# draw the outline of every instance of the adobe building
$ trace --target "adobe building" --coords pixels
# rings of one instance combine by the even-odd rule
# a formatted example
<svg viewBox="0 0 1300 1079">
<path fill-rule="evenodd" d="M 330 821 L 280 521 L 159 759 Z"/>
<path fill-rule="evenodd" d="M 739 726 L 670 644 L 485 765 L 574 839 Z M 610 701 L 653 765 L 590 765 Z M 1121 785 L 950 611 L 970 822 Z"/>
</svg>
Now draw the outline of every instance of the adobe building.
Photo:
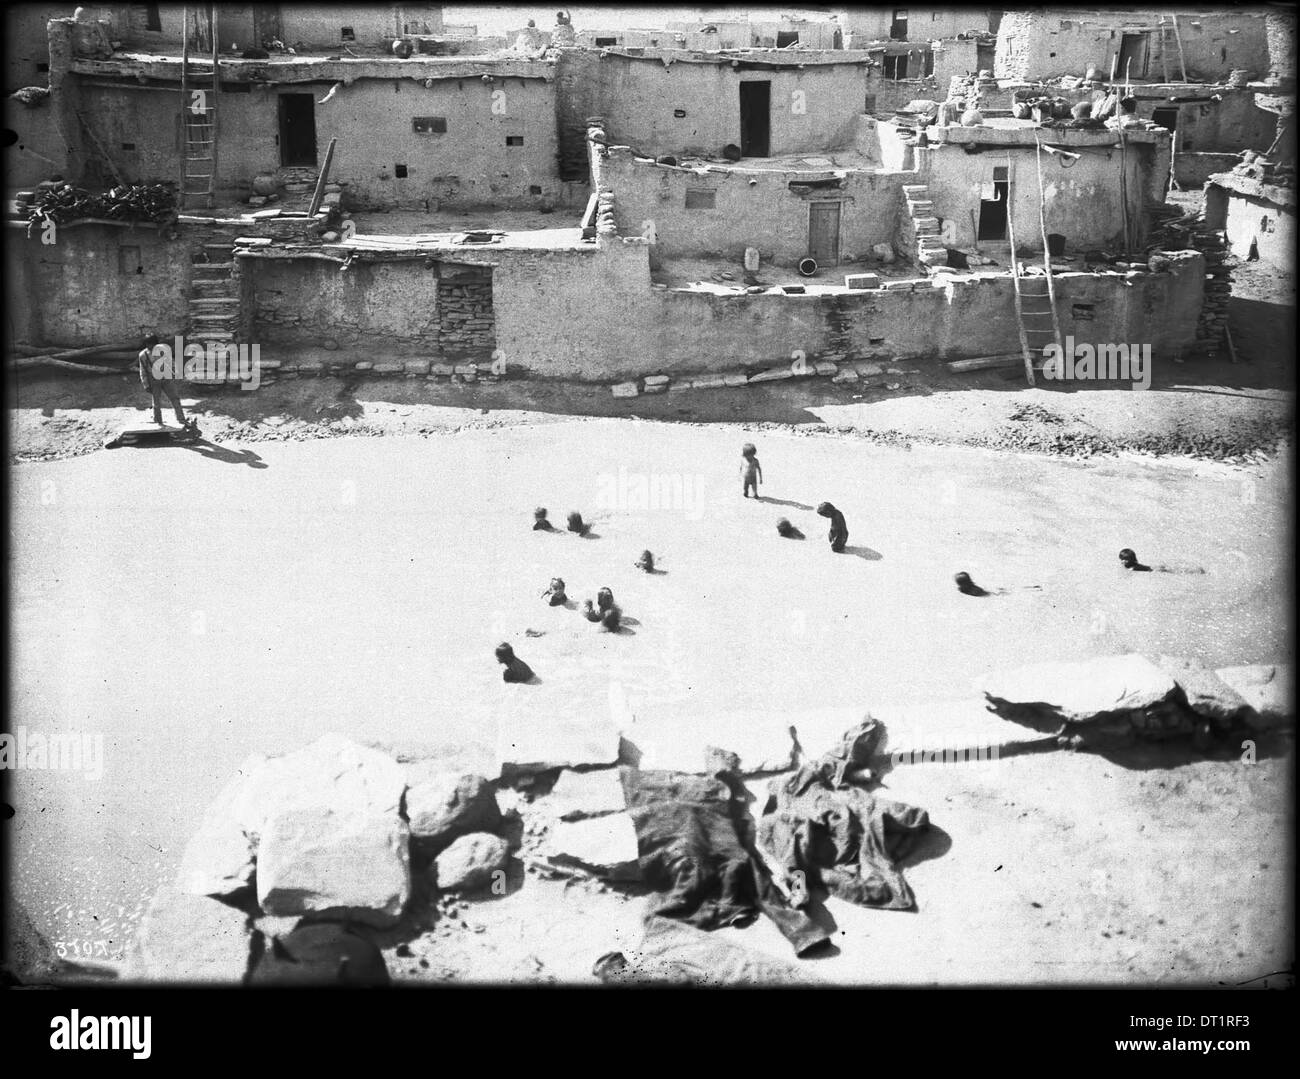
<svg viewBox="0 0 1300 1079">
<path fill-rule="evenodd" d="M 54 19 L 50 24 L 50 113 L 69 136 L 58 171 L 77 182 L 190 181 L 193 164 L 211 155 L 212 183 L 187 198 L 174 224 L 73 221 L 49 248 L 32 232 L 8 254 L 16 295 L 32 298 L 9 327 L 14 339 L 76 346 L 154 330 L 261 345 L 268 375 L 364 373 L 469 381 L 517 376 L 619 380 L 624 392 L 660 392 L 668 385 L 738 385 L 790 376 L 789 357 L 802 353 L 816 372 L 846 380 L 895 358 L 956 359 L 1017 351 L 1019 334 L 1010 253 L 1040 274 L 1044 244 L 1065 252 L 1055 275 L 1062 331 L 1083 340 L 1148 341 L 1159 356 L 1191 348 L 1204 298 L 1204 258 L 1193 250 L 1148 259 L 1143 248 L 1170 174 L 1170 133 L 1140 122 L 1123 130 L 1047 126 L 991 111 L 980 124 L 924 123 L 870 103 L 889 56 L 930 53 L 935 83 L 946 40 L 887 40 L 884 49 L 810 48 L 807 43 L 714 50 L 642 46 L 560 47 L 498 55 L 446 55 L 442 38 L 405 22 L 397 55 L 384 22 L 366 28 L 340 7 L 314 29 L 277 8 L 280 34 L 305 36 L 253 54 L 228 31 L 240 24 L 257 38 L 267 24 L 231 22 L 189 30 L 151 29 L 132 7 L 129 21 Z M 472 209 L 494 228 L 447 227 L 440 212 Z M 405 230 L 380 229 L 375 210 L 418 210 Z M 550 210 L 546 225 L 510 226 L 509 213 Z M 978 29 L 960 56 L 965 79 L 983 44 Z"/>
<path fill-rule="evenodd" d="M 1264 9 L 1178 8 L 1097 10 L 1048 7 L 1003 12 L 998 28 L 994 74 L 997 79 L 1047 80 L 1064 75 L 1081 76 L 1093 68 L 1099 78 L 1125 82 L 1214 81 L 1218 75 L 1241 69 L 1256 79 L 1264 77 L 1270 62 Z"/>
</svg>

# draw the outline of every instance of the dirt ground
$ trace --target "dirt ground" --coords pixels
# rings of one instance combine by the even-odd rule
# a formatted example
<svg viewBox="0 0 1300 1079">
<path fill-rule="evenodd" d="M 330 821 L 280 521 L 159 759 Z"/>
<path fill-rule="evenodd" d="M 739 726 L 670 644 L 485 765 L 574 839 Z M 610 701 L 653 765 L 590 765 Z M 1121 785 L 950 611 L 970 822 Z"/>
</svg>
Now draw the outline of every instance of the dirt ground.
<svg viewBox="0 0 1300 1079">
<path fill-rule="evenodd" d="M 462 386 L 407 380 L 285 379 L 259 392 L 188 397 L 207 438 L 191 448 L 101 450 L 103 436 L 145 411 L 132 378 L 27 375 L 9 385 L 15 723 L 104 733 L 104 781 L 66 772 L 16 772 L 15 886 L 51 940 L 107 939 L 121 955 L 151 894 L 171 873 L 204 808 L 249 753 L 287 753 L 330 729 L 413 758 L 490 771 L 501 716 L 604 716 L 612 682 L 628 687 L 654 719 L 681 711 L 795 715 L 814 707 L 953 700 L 985 671 L 1029 661 L 1134 652 L 1186 655 L 1212 665 L 1291 660 L 1289 537 L 1295 494 L 1286 456 L 1295 410 L 1290 285 L 1264 272 L 1233 306 L 1242 363 L 1158 366 L 1151 391 L 1025 389 L 1002 371 L 955 376 L 913 362 L 871 388 L 821 381 L 615 400 L 606 387 L 527 383 Z M 1287 982 L 1294 954 L 1289 902 L 1293 736 L 1261 739 L 1252 765 L 1234 743 L 1203 757 L 1175 744 L 1111 757 L 1056 752 L 980 765 L 899 767 L 886 779 L 892 795 L 930 810 L 939 838 L 907 871 L 921 908 L 911 915 L 827 905 L 842 935 L 837 953 L 797 967 L 810 980 L 866 984 Z M 587 982 L 599 954 L 635 947 L 644 898 L 635 891 L 520 873 L 511 894 L 428 915 L 419 933 L 389 943 L 389 966 L 402 979 Z M 558 573 L 580 598 L 609 583 L 633 622 L 627 635 L 593 637 L 575 613 L 543 606 L 536 595 Z M 527 528 L 535 505 L 584 511 L 598 539 L 539 536 Z M 510 638 L 543 678 L 538 687 L 503 687 L 489 651 Z M 829 498 L 847 514 L 853 558 L 829 555 L 812 506 Z M 739 498 L 738 447 L 758 442 L 767 502 Z M 1008 594 L 974 606 L 950 587 L 957 568 Z M 783 939 L 763 922 L 726 936 L 786 959 Z M 1122 545 L 1173 571 L 1137 578 L 1116 568 Z M 778 539 L 772 525 L 787 515 L 809 535 L 803 544 Z M 630 564 L 648 546 L 667 574 L 647 579 Z M 639 481 L 664 481 L 659 502 L 636 501 Z"/>
</svg>

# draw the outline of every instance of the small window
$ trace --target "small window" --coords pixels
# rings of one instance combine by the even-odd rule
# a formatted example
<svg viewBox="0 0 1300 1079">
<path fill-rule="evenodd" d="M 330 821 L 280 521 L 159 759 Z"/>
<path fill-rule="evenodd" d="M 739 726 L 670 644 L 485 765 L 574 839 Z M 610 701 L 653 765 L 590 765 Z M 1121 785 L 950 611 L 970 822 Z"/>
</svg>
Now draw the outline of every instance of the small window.
<svg viewBox="0 0 1300 1079">
<path fill-rule="evenodd" d="M 412 121 L 413 131 L 418 134 L 445 134 L 447 130 L 447 119 L 443 117 L 414 117 Z"/>
<path fill-rule="evenodd" d="M 539 185 L 530 185 L 528 191 L 529 194 L 535 196 L 539 196 L 543 194 L 543 188 Z"/>
<path fill-rule="evenodd" d="M 220 86 L 221 91 L 227 93 L 251 93 L 251 83 L 222 82 Z"/>
<path fill-rule="evenodd" d="M 934 54 L 932 50 L 927 50 L 923 55 L 923 76 L 928 77 L 933 76 L 934 70 Z"/>
<path fill-rule="evenodd" d="M 885 55 L 884 60 L 884 77 L 893 80 L 900 80 L 908 78 L 908 57 L 905 53 L 896 55 Z"/>
<path fill-rule="evenodd" d="M 1094 304 L 1073 304 L 1071 309 L 1072 317 L 1077 321 L 1087 321 L 1094 320 Z"/>
<path fill-rule="evenodd" d="M 609 47 L 616 46 L 618 42 L 616 37 L 596 37 L 594 42 L 596 47 Z"/>
<path fill-rule="evenodd" d="M 874 113 L 876 109 L 876 94 L 872 93 L 868 93 L 865 95 L 864 112 L 869 113 Z"/>
<path fill-rule="evenodd" d="M 524 142 L 523 136 L 519 135 L 506 136 L 506 145 L 509 147 L 514 147 L 523 146 Z"/>
<path fill-rule="evenodd" d="M 778 32 L 776 36 L 776 48 L 784 48 L 793 45 L 798 44 L 800 37 L 799 32 Z"/>
<path fill-rule="evenodd" d="M 143 272 L 141 256 L 141 250 L 139 246 L 124 245 L 119 247 L 119 269 L 122 274 L 136 275 Z"/>
<path fill-rule="evenodd" d="M 159 32 L 162 30 L 158 4 L 145 4 L 145 31 Z"/>
<path fill-rule="evenodd" d="M 40 62 L 42 63 L 37 63 L 36 68 L 38 73 L 49 73 L 49 64 L 45 62 Z"/>
<path fill-rule="evenodd" d="M 685 194 L 685 209 L 715 209 L 716 192 L 712 190 L 694 190 L 688 189 Z"/>
<path fill-rule="evenodd" d="M 341 41 L 356 41 L 354 30 L 352 27 L 341 27 Z"/>
<path fill-rule="evenodd" d="M 1048 57 L 1055 58 L 1057 54 L 1054 52 L 1050 52 Z"/>
<path fill-rule="evenodd" d="M 136 144 L 129 142 L 124 142 L 120 145 L 122 150 L 128 152 L 134 152 L 136 149 Z"/>
<path fill-rule="evenodd" d="M 1007 166 L 993 166 L 993 180 L 996 182 L 1004 182 L 1008 180 L 1008 170 Z"/>
<path fill-rule="evenodd" d="M 398 163 L 394 167 L 394 173 L 396 178 L 407 178 L 408 174 L 408 168 L 406 164 Z"/>
</svg>

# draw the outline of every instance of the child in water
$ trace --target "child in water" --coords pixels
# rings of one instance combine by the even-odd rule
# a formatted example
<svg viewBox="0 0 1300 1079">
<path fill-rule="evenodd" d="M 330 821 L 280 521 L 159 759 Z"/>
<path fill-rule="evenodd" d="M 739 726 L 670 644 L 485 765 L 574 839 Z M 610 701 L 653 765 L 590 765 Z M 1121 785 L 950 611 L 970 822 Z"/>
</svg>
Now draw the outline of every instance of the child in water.
<svg viewBox="0 0 1300 1079">
<path fill-rule="evenodd" d="M 758 486 L 762 479 L 761 466 L 756 455 L 756 448 L 753 444 L 747 443 L 742 447 L 742 460 L 743 497 L 749 497 L 749 493 L 752 487 L 756 499 L 758 496 Z"/>
</svg>

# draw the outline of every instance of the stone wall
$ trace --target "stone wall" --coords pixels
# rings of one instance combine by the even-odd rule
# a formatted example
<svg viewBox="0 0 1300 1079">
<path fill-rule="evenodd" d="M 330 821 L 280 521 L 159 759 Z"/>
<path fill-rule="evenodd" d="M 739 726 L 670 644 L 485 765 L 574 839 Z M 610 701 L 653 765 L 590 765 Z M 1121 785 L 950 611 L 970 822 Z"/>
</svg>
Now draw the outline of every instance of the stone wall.
<svg viewBox="0 0 1300 1079">
<path fill-rule="evenodd" d="M 495 345 L 492 273 L 490 269 L 445 267 L 439 280 L 437 301 L 439 317 L 438 347 L 443 356 L 449 358 L 489 356 Z"/>
</svg>

